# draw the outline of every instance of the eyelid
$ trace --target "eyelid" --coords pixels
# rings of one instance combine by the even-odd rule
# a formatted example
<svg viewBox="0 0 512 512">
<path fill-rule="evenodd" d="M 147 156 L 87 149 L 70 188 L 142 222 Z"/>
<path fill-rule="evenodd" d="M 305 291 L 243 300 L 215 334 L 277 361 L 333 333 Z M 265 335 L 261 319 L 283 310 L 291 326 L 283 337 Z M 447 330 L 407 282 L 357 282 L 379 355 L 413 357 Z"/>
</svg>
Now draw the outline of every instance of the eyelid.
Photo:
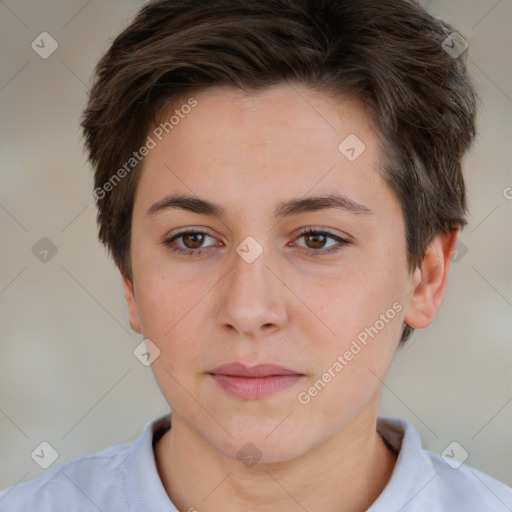
<svg viewBox="0 0 512 512">
<path fill-rule="evenodd" d="M 298 233 L 298 237 L 311 233 L 317 233 L 326 234 L 330 236 L 348 240 L 349 241 L 353 240 L 351 236 L 345 233 L 340 233 L 334 231 L 329 228 L 318 226 L 311 226 L 309 227 L 301 228 Z"/>
<path fill-rule="evenodd" d="M 214 235 L 211 229 L 201 226 L 197 226 L 191 225 L 193 226 L 188 226 L 181 228 L 177 228 L 171 231 L 164 236 L 168 239 L 180 235 L 190 233 L 205 234 L 213 237 L 217 237 L 219 235 Z"/>
</svg>

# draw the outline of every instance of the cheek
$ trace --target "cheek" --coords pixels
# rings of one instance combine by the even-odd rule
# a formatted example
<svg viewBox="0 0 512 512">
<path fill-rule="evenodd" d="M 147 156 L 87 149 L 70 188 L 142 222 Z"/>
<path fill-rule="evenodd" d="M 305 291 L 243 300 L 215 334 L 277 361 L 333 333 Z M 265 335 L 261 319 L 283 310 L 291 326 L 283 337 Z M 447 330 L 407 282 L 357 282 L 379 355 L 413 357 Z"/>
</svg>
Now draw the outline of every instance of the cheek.
<svg viewBox="0 0 512 512">
<path fill-rule="evenodd" d="M 134 256 L 134 267 L 136 290 L 136 296 L 139 313 L 142 321 L 144 334 L 150 338 L 150 335 L 162 338 L 198 303 L 202 294 L 198 288 L 205 286 L 197 280 L 189 279 L 182 275 L 179 267 L 170 267 L 160 254 L 151 254 L 151 248 Z"/>
<path fill-rule="evenodd" d="M 353 282 L 346 280 L 343 284 L 347 286 L 336 295 L 332 295 L 324 304 L 323 317 L 336 335 L 322 336 L 311 349 L 316 365 L 311 377 L 301 390 L 303 394 L 297 397 L 299 402 L 305 405 L 310 404 L 315 410 L 315 415 L 336 418 L 336 425 L 341 426 L 344 422 L 358 414 L 379 390 L 394 355 L 401 332 L 403 307 L 388 291 L 378 294 L 373 289 L 360 286 L 360 281 Z"/>
<path fill-rule="evenodd" d="M 376 389 L 390 364 L 401 335 L 403 315 L 403 278 L 406 274 L 399 269 L 399 263 L 393 265 L 389 259 L 376 259 L 372 263 L 361 261 L 359 265 L 354 265 L 338 279 L 331 279 L 328 283 L 310 288 L 307 303 L 323 322 L 315 322 L 315 332 L 310 322 L 303 321 L 302 327 L 309 335 L 311 342 L 310 348 L 317 364 L 314 369 L 315 380 L 321 379 L 319 386 L 323 385 L 324 381 L 329 381 L 329 390 L 323 394 L 325 399 L 337 402 L 352 401 L 357 402 L 356 397 Z M 318 334 L 318 325 L 322 326 L 322 334 Z"/>
<path fill-rule="evenodd" d="M 149 339 L 160 348 L 160 356 L 154 365 L 155 376 L 157 371 L 164 379 L 166 376 L 164 368 L 176 376 L 183 368 L 191 368 L 200 364 L 202 357 L 201 351 L 205 349 L 200 342 L 205 338 L 204 333 L 207 299 L 204 295 L 212 286 L 198 280 L 175 279 L 171 270 L 160 271 L 156 265 L 148 265 L 140 268 L 139 277 L 144 284 L 142 288 L 137 295 L 137 302 L 142 324 L 143 336 Z"/>
<path fill-rule="evenodd" d="M 295 290 L 299 297 L 304 297 L 304 301 L 314 316 L 320 322 L 315 322 L 315 329 L 321 323 L 327 339 L 332 341 L 327 344 L 338 348 L 355 337 L 366 328 L 372 325 L 403 296 L 400 278 L 392 268 L 375 265 L 371 266 L 361 262 L 360 266 L 354 266 L 343 270 L 339 277 L 333 277 L 322 282 L 297 283 Z M 396 313 L 396 308 L 389 313 L 395 319 Z M 305 321 L 304 326 L 309 325 Z M 308 315 L 309 319 L 314 318 Z"/>
</svg>

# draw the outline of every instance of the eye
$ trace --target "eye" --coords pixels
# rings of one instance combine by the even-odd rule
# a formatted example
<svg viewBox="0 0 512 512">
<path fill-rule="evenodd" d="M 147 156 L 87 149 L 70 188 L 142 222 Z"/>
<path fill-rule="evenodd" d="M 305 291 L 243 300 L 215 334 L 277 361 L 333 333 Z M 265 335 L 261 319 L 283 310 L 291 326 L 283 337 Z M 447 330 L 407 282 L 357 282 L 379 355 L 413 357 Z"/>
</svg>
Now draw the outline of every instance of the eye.
<svg viewBox="0 0 512 512">
<path fill-rule="evenodd" d="M 162 242 L 165 245 L 174 252 L 190 256 L 195 254 L 199 255 L 202 249 L 205 249 L 213 245 L 222 245 L 218 243 L 213 243 L 209 245 L 203 245 L 208 238 L 215 241 L 215 240 L 212 236 L 205 232 L 189 230 L 174 235 Z"/>
<path fill-rule="evenodd" d="M 302 230 L 297 240 L 304 238 L 305 246 L 298 245 L 307 249 L 310 254 L 318 254 L 335 253 L 342 249 L 343 246 L 353 243 L 349 240 L 341 237 L 327 231 L 309 228 Z M 330 239 L 331 245 L 327 245 Z"/>
<path fill-rule="evenodd" d="M 199 256 L 203 251 L 213 246 L 222 246 L 223 244 L 207 233 L 202 231 L 188 230 L 176 234 L 161 242 L 165 245 L 172 251 L 179 254 L 187 256 Z M 308 228 L 302 231 L 296 240 L 304 239 L 305 245 L 296 244 L 301 248 L 306 249 L 307 254 L 319 255 L 338 252 L 344 246 L 352 243 L 351 241 L 324 230 Z M 208 245 L 204 245 L 208 238 L 214 242 Z"/>
</svg>

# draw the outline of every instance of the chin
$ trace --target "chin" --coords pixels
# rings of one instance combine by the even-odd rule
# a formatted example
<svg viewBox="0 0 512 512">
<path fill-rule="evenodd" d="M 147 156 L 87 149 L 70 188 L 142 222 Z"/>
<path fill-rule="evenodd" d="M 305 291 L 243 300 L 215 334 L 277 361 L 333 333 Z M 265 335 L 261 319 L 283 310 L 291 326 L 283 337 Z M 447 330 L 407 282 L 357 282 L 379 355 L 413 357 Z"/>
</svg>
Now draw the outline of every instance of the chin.
<svg viewBox="0 0 512 512">
<path fill-rule="evenodd" d="M 221 451 L 223 455 L 231 459 L 240 461 L 250 468 L 257 463 L 260 464 L 264 463 L 268 464 L 284 462 L 292 460 L 300 456 L 305 451 L 295 443 L 289 443 L 283 444 L 282 440 L 275 442 L 270 442 L 264 439 L 255 439 L 251 441 L 246 438 L 236 441 Z"/>
<path fill-rule="evenodd" d="M 276 428 L 282 418 L 278 421 L 264 421 L 264 427 L 254 425 L 254 419 L 251 419 L 252 426 L 247 422 L 246 427 L 239 430 L 229 429 L 233 437 L 225 436 L 220 440 L 210 440 L 211 444 L 226 457 L 243 462 L 250 468 L 255 462 L 262 463 L 272 463 L 288 461 L 297 458 L 315 444 L 306 438 L 306 433 L 312 434 L 310 429 L 301 430 L 296 426 L 281 430 L 282 425 Z M 265 428 L 272 423 L 272 428 Z"/>
</svg>

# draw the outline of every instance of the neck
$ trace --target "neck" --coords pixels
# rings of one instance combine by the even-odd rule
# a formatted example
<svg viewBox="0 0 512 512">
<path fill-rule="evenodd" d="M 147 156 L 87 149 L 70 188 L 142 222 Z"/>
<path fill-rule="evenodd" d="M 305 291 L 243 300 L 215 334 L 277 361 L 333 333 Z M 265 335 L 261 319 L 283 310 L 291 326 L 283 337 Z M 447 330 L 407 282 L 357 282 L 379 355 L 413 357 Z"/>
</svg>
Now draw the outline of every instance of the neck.
<svg viewBox="0 0 512 512">
<path fill-rule="evenodd" d="M 341 507 L 347 512 L 367 510 L 382 491 L 390 478 L 396 459 L 396 454 L 389 450 L 376 430 L 375 416 L 363 413 L 348 427 L 329 440 L 292 460 L 272 463 L 258 463 L 251 467 L 222 455 L 195 432 L 177 416 L 172 416 L 172 428 L 164 435 L 154 449 L 159 473 L 167 493 L 179 510 L 185 511 L 212 512 L 217 511 L 234 512 L 244 509 L 264 511 L 279 510 L 284 512 L 304 509 L 310 512 L 330 512 L 339 511 Z"/>
</svg>

